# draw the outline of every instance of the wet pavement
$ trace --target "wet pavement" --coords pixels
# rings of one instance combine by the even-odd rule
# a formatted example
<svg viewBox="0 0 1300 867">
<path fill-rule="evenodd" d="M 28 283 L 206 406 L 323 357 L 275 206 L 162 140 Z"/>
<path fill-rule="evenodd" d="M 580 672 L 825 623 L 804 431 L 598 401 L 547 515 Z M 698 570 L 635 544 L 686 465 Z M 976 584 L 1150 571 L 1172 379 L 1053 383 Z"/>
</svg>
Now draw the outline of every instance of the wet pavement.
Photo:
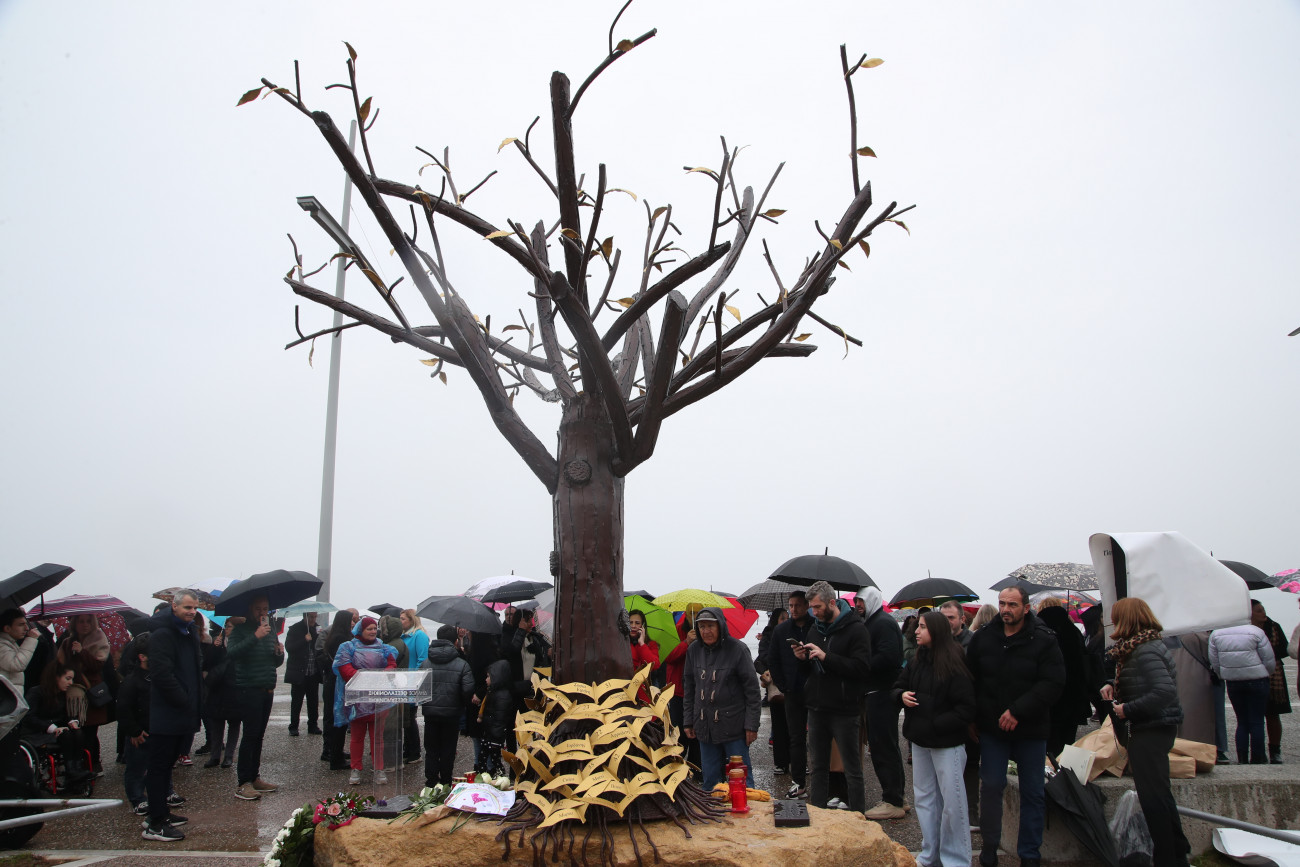
<svg viewBox="0 0 1300 867">
<path fill-rule="evenodd" d="M 24 848 L 38 853 L 87 859 L 78 863 L 119 866 L 138 863 L 199 867 L 260 864 L 256 853 L 267 851 L 275 834 L 296 808 L 347 788 L 348 771 L 331 771 L 319 760 L 323 738 L 306 734 L 306 719 L 302 721 L 300 737 L 288 735 L 289 703 L 288 686 L 278 689 L 266 736 L 262 765 L 262 778 L 281 784 L 279 791 L 252 802 L 235 799 L 236 769 L 202 768 L 205 757 L 196 757 L 194 766 L 174 768 L 174 786 L 188 801 L 176 811 L 190 818 L 183 841 L 169 844 L 142 840 L 139 819 L 123 806 L 47 823 Z M 772 752 L 768 745 L 769 713 L 764 707 L 760 734 L 751 751 L 757 785 L 783 797 L 791 778 L 773 775 Z M 369 768 L 363 772 L 363 785 L 353 790 L 382 797 L 418 791 L 423 785 L 423 763 L 389 769 L 390 785 L 375 788 Z M 109 760 L 96 788 L 96 797 L 123 798 L 122 766 L 112 763 L 116 734 L 113 724 L 99 730 L 104 757 Z M 911 810 L 906 818 L 882 823 L 887 834 L 915 853 L 921 846 L 920 828 Z M 1287 763 L 1300 761 L 1300 727 L 1284 716 L 1283 754 Z M 868 759 L 864 761 L 868 806 L 880 801 L 880 789 Z M 465 772 L 473 766 L 470 740 L 460 738 L 456 769 Z M 911 804 L 911 765 L 905 763 L 907 803 Z M 1229 732 L 1236 726 L 1231 707 L 1227 708 Z M 1294 682 L 1295 664 L 1288 664 L 1288 682 Z M 1259 766 L 1261 776 L 1269 775 L 1269 766 Z M 979 835 L 974 835 L 975 852 L 979 851 Z M 907 742 L 900 742 L 906 756 Z"/>
</svg>

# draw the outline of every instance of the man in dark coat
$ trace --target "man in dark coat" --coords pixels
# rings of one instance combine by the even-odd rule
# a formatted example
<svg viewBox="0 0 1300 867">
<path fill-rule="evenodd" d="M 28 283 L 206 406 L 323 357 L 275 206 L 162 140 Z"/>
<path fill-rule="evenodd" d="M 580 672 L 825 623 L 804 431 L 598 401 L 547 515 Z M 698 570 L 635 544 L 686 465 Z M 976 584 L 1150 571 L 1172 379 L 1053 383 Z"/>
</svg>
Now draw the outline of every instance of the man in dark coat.
<svg viewBox="0 0 1300 867">
<path fill-rule="evenodd" d="M 866 612 L 865 622 L 870 639 L 870 667 L 865 704 L 868 745 L 871 761 L 882 791 L 882 801 L 865 812 L 867 818 L 877 821 L 903 818 L 906 814 L 904 807 L 905 774 L 899 745 L 898 728 L 899 706 L 893 699 L 893 686 L 903 666 L 903 641 L 900 625 L 883 609 L 883 596 L 878 588 L 866 587 L 854 600 L 862 601 Z"/>
<path fill-rule="evenodd" d="M 807 797 L 807 706 L 804 700 L 804 687 L 808 672 L 794 656 L 791 641 L 801 644 L 807 641 L 814 622 L 808 613 L 808 603 L 805 591 L 792 591 L 788 598 L 789 618 L 776 626 L 769 641 L 770 672 L 772 679 L 783 694 L 789 743 L 790 771 L 792 782 L 786 797 L 791 799 Z"/>
<path fill-rule="evenodd" d="M 200 639 L 196 632 L 197 598 L 187 593 L 180 593 L 174 598 L 170 607 L 155 614 L 150 623 L 150 728 L 146 743 L 149 753 L 146 787 L 148 799 L 148 819 L 142 836 L 146 839 L 168 842 L 181 840 L 185 837 L 174 825 L 185 823 L 185 818 L 170 814 L 168 796 L 172 789 L 172 767 L 201 725 L 202 709 Z"/>
<path fill-rule="evenodd" d="M 317 735 L 323 733 L 318 725 L 319 711 L 319 693 L 322 680 L 322 673 L 317 663 L 315 647 L 319 632 L 316 612 L 307 612 L 302 619 L 287 630 L 284 645 L 287 658 L 284 679 L 291 687 L 291 709 L 289 732 L 290 736 L 298 736 L 301 711 L 305 698 L 307 707 L 309 734 Z"/>
<path fill-rule="evenodd" d="M 804 695 L 808 711 L 808 727 L 811 769 L 810 804 L 825 809 L 829 795 L 829 772 L 831 743 L 837 746 L 844 767 L 850 809 L 862 813 L 866 809 L 860 735 L 860 711 L 870 676 L 871 641 L 866 625 L 846 603 L 837 599 L 834 589 L 826 582 L 818 581 L 808 590 L 809 608 L 815 621 L 806 643 L 792 649 L 807 674 Z"/>
<path fill-rule="evenodd" d="M 711 607 L 701 610 L 694 622 L 699 639 L 688 648 L 683 676 L 684 722 L 683 731 L 687 738 L 697 739 L 700 744 L 704 787 L 709 789 L 726 780 L 724 769 L 728 756 L 737 755 L 744 757 L 749 785 L 754 786 L 749 748 L 757 736 L 761 711 L 761 699 L 757 676 L 748 647 L 730 636 L 721 609 Z"/>
<path fill-rule="evenodd" d="M 1027 592 L 1014 586 L 999 593 L 999 618 L 976 632 L 967 650 L 967 663 L 975 679 L 981 761 L 980 823 L 983 847 L 979 860 L 982 867 L 996 867 L 1002 827 L 1002 804 L 1009 761 L 1014 759 L 1023 772 L 1019 774 L 1020 817 L 1017 850 L 1022 867 L 1040 867 L 1040 852 L 1045 816 L 1044 774 L 1036 770 L 1045 766 L 1051 707 L 1065 686 L 1065 668 L 1055 634 L 1029 610 Z"/>
</svg>

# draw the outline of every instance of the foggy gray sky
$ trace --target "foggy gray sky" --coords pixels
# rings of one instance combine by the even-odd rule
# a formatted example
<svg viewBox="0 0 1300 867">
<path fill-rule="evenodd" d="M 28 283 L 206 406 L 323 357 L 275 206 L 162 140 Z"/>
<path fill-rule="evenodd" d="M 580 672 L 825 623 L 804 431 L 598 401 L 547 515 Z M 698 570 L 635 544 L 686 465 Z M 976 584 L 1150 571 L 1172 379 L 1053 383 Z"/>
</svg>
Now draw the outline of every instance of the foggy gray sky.
<svg viewBox="0 0 1300 867">
<path fill-rule="evenodd" d="M 917 203 L 902 229 L 884 226 L 816 309 L 866 342 L 845 357 L 841 340 L 816 326 L 812 358 L 769 360 L 721 393 L 667 420 L 656 455 L 627 479 L 626 584 L 661 591 L 689 585 L 741 591 L 793 555 L 829 550 L 863 565 L 887 594 L 930 571 L 983 589 L 1026 561 L 1086 560 L 1090 532 L 1177 529 L 1202 548 L 1273 571 L 1300 566 L 1296 543 L 1300 360 L 1298 270 L 1300 8 L 1293 3 L 1034 4 L 724 3 L 636 0 L 614 38 L 660 33 L 609 69 L 584 98 L 575 123 L 580 172 L 608 163 L 611 184 L 674 209 L 691 256 L 705 248 L 712 186 L 681 167 L 719 165 L 719 134 L 743 150 L 736 177 L 761 189 L 778 162 L 788 162 L 768 203 L 788 213 L 764 232 L 784 274 L 793 277 L 852 196 L 839 43 L 887 61 L 856 76 L 862 139 L 880 158 L 862 160 L 879 202 Z M 300 59 L 305 99 L 347 125 L 348 96 L 323 86 L 346 78 L 344 38 L 358 49 L 361 87 L 381 111 L 369 141 L 381 176 L 437 187 L 415 145 L 450 153 L 461 189 L 500 169 L 469 206 L 493 221 L 555 219 L 545 189 L 513 150 L 496 147 L 542 113 L 533 144 L 549 167 L 547 76 L 561 68 L 577 83 L 602 59 L 615 2 L 461 3 L 94 4 L 11 0 L 0 4 L 3 166 L 0 176 L 0 480 L 0 573 L 54 560 L 78 568 L 58 592 L 113 592 L 140 608 L 161 587 L 282 568 L 315 570 L 328 348 L 282 350 L 293 337 L 290 232 L 312 267 L 334 250 L 294 201 L 312 193 L 338 215 L 343 176 L 312 124 L 276 98 L 237 108 L 236 99 L 264 75 L 287 86 Z M 496 432 L 466 374 L 432 381 L 419 352 L 359 328 L 344 336 L 333 593 L 338 605 L 407 604 L 504 572 L 544 579 L 551 532 L 548 494 Z M 479 314 L 511 321 L 532 283 L 488 243 L 448 225 L 442 230 L 453 278 Z M 643 241 L 643 204 L 616 195 L 602 221 L 635 261 Z M 732 282 L 742 313 L 775 294 L 756 243 Z M 362 218 L 352 232 L 391 283 L 401 271 L 374 222 Z M 555 409 L 523 395 L 517 403 L 544 442 L 554 444 Z M 431 322 L 406 281 L 398 293 L 414 321 Z M 1293 623 L 1295 601 L 1274 591 L 1259 597 Z M 303 305 L 304 330 L 326 327 L 328 313 Z M 378 310 L 380 302 L 353 277 L 348 296 Z M 614 296 L 631 294 L 634 266 L 622 275 Z"/>
</svg>

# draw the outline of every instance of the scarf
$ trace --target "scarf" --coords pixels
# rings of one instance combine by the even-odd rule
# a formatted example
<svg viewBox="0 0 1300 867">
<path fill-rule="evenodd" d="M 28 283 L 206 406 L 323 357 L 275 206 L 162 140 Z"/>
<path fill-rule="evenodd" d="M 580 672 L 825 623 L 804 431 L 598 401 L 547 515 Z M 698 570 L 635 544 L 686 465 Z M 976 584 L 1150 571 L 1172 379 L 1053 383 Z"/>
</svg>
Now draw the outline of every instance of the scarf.
<svg viewBox="0 0 1300 867">
<path fill-rule="evenodd" d="M 833 631 L 837 629 L 842 619 L 853 610 L 844 600 L 837 600 L 837 605 L 839 612 L 836 616 L 830 623 L 826 623 L 817 618 L 813 618 L 816 628 L 823 636 L 827 636 Z"/>
<path fill-rule="evenodd" d="M 1121 671 L 1129 655 L 1140 645 L 1152 641 L 1163 641 L 1162 632 L 1152 629 L 1145 629 L 1125 639 L 1119 641 L 1105 652 L 1116 662 L 1115 682 L 1119 681 Z"/>
</svg>

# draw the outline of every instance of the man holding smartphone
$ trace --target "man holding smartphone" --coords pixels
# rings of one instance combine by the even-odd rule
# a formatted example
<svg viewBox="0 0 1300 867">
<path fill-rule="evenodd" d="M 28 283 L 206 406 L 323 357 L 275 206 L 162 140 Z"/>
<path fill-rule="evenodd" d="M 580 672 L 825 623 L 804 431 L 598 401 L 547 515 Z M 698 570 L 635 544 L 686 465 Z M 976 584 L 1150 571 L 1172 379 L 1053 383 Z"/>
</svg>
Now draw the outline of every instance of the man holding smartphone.
<svg viewBox="0 0 1300 867">
<path fill-rule="evenodd" d="M 792 780 L 786 798 L 802 798 L 807 796 L 807 731 L 808 711 L 804 699 L 804 688 L 807 672 L 796 657 L 793 649 L 806 642 L 814 624 L 808 613 L 808 602 L 804 590 L 790 592 L 788 599 L 789 618 L 777 626 L 773 632 L 770 671 L 772 679 L 783 694 L 789 742 L 790 770 Z"/>
</svg>

